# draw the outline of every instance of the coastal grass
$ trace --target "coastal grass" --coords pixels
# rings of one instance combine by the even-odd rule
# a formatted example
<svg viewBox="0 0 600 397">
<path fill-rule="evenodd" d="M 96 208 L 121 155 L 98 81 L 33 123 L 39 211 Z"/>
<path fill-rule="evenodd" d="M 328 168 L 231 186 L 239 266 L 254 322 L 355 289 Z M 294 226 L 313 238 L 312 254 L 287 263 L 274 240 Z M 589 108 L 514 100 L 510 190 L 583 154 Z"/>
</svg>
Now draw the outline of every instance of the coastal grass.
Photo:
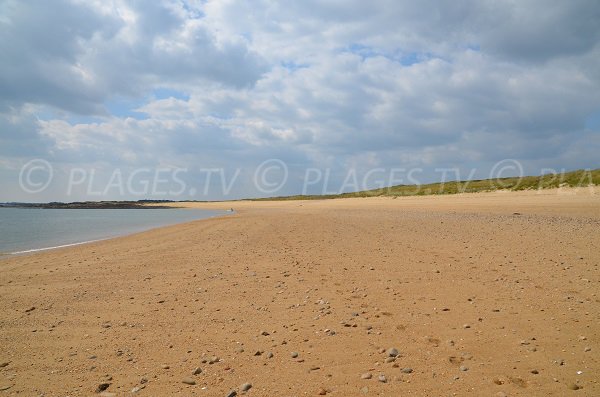
<svg viewBox="0 0 600 397">
<path fill-rule="evenodd" d="M 376 197 L 420 196 L 427 195 L 439 195 L 465 193 L 488 192 L 502 190 L 514 191 L 547 189 L 565 187 L 583 187 L 600 185 L 600 169 L 583 170 L 548 174 L 536 176 L 513 177 L 477 180 L 440 182 L 421 185 L 399 185 L 376 189 L 338 194 L 314 195 L 299 195 L 250 199 L 254 201 L 289 200 L 314 200 L 343 198 Z"/>
</svg>

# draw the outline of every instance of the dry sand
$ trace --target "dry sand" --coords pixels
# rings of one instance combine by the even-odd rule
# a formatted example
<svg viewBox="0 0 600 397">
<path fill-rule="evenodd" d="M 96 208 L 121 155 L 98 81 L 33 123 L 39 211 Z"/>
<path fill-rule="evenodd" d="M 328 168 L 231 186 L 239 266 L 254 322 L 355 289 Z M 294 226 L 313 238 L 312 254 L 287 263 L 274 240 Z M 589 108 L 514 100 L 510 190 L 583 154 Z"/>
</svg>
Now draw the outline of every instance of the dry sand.
<svg viewBox="0 0 600 397">
<path fill-rule="evenodd" d="M 211 203 L 185 205 L 237 209 L 234 215 L 162 228 L 121 238 L 0 261 L 0 396 L 94 396 L 100 383 L 110 384 L 102 395 L 179 396 L 223 396 L 247 382 L 252 384 L 247 396 L 402 396 L 566 396 L 600 396 L 600 190 L 582 189 L 538 192 L 469 194 L 443 197 L 349 199 L 320 201 Z M 392 346 L 400 352 L 396 359 L 386 359 Z M 188 376 L 196 385 L 182 383 Z M 203 373 L 191 375 L 198 366 Z"/>
</svg>

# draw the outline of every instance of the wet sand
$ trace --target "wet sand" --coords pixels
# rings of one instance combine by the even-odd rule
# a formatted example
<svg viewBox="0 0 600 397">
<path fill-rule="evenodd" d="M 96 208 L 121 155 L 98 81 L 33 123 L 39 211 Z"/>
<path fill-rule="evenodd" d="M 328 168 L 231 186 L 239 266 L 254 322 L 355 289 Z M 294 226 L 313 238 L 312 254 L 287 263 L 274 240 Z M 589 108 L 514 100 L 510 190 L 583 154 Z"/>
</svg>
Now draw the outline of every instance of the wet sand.
<svg viewBox="0 0 600 397">
<path fill-rule="evenodd" d="M 600 189 L 587 189 L 534 192 L 504 192 L 407 198 L 380 198 L 282 202 L 182 203 L 186 206 L 237 210 L 234 215 L 171 226 L 116 239 L 0 260 L 0 396 L 88 396 L 92 395 L 187 396 L 223 396 L 249 382 L 248 396 L 393 396 L 404 395 L 427 396 L 600 396 Z M 389 357 L 389 348 L 397 348 L 398 357 Z M 105 392 L 96 393 L 102 383 Z"/>
</svg>

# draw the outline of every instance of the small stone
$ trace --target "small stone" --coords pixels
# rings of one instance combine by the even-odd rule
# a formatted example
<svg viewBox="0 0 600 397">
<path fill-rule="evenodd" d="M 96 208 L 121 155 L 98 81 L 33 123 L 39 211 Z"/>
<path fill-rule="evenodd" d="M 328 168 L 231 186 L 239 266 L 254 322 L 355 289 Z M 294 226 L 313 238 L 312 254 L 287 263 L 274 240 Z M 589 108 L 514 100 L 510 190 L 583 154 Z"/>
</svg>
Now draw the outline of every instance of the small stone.
<svg viewBox="0 0 600 397">
<path fill-rule="evenodd" d="M 577 390 L 581 389 L 581 386 L 578 385 L 574 383 L 571 383 L 567 385 L 568 389 L 573 390 Z"/>
<path fill-rule="evenodd" d="M 408 374 L 412 373 L 413 371 L 413 369 L 408 367 L 401 369 L 401 372 Z"/>
<path fill-rule="evenodd" d="M 463 328 L 467 329 L 471 328 L 471 325 L 469 324 L 463 324 Z"/>
<path fill-rule="evenodd" d="M 591 347 L 585 347 L 584 350 L 586 352 L 588 352 L 592 350 Z"/>
<path fill-rule="evenodd" d="M 361 379 L 367 380 L 372 378 L 372 374 L 370 372 L 366 372 L 361 375 Z"/>
<path fill-rule="evenodd" d="M 0 362 L 0 368 L 3 368 L 8 366 L 9 364 L 9 362 Z"/>
<path fill-rule="evenodd" d="M 25 310 L 26 313 L 28 313 L 36 309 L 34 306 L 31 307 Z"/>
<path fill-rule="evenodd" d="M 267 353 L 267 357 L 268 359 L 273 358 L 274 354 L 272 352 L 268 352 L 270 353 Z"/>
<path fill-rule="evenodd" d="M 96 390 L 97 393 L 100 393 L 108 389 L 111 384 L 112 383 L 104 382 L 99 384 Z"/>
<path fill-rule="evenodd" d="M 138 386 L 137 386 L 133 388 L 132 387 L 131 393 L 137 393 L 142 390 L 142 388 Z"/>
<path fill-rule="evenodd" d="M 193 375 L 198 375 L 202 373 L 202 369 L 199 367 L 198 367 L 193 371 Z"/>
<path fill-rule="evenodd" d="M 366 386 L 362 388 L 361 391 L 364 394 L 368 394 L 369 390 L 370 389 Z"/>
<path fill-rule="evenodd" d="M 464 372 L 468 371 L 468 367 L 467 367 L 463 365 L 462 364 L 459 368 L 461 372 L 462 371 Z"/>
<path fill-rule="evenodd" d="M 318 395 L 325 395 L 327 394 L 327 390 L 323 388 L 320 388 L 318 392 Z"/>
<path fill-rule="evenodd" d="M 292 352 L 291 355 L 292 358 L 297 358 L 299 354 L 297 353 L 299 352 Z"/>
<path fill-rule="evenodd" d="M 171 367 L 168 365 L 164 364 L 160 366 L 162 367 L 160 368 L 164 369 L 168 369 Z"/>
<path fill-rule="evenodd" d="M 251 389 L 252 388 L 252 384 L 250 383 L 245 383 L 240 386 L 240 390 L 243 392 L 245 392 Z"/>
<path fill-rule="evenodd" d="M 216 363 L 220 361 L 219 357 L 215 356 L 213 356 L 208 360 L 208 364 L 212 364 Z"/>
<path fill-rule="evenodd" d="M 382 383 L 386 383 L 387 381 L 386 375 L 382 374 L 378 376 L 378 381 Z"/>
<path fill-rule="evenodd" d="M 261 335 L 264 336 L 268 336 L 270 335 L 269 332 L 265 331 L 261 331 Z"/>
<path fill-rule="evenodd" d="M 391 357 L 397 357 L 399 355 L 399 351 L 395 348 L 389 348 L 387 351 L 388 356 Z"/>
<path fill-rule="evenodd" d="M 226 396 L 227 397 L 233 397 L 237 396 L 237 392 L 235 390 L 231 390 Z"/>
<path fill-rule="evenodd" d="M 536 369 L 534 369 L 530 371 L 532 374 L 539 374 L 539 371 Z"/>
<path fill-rule="evenodd" d="M 195 385 L 196 383 L 196 382 L 193 378 L 187 377 L 186 377 L 182 379 L 182 383 L 189 385 Z"/>
</svg>

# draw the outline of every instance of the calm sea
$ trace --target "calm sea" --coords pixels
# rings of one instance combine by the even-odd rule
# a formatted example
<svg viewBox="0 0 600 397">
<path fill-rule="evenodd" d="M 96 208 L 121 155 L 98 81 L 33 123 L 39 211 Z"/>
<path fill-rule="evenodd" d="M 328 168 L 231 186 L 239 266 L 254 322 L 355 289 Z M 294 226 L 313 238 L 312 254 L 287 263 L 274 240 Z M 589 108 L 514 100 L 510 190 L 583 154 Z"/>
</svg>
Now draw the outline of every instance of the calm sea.
<svg viewBox="0 0 600 397">
<path fill-rule="evenodd" d="M 38 250 L 109 238 L 173 224 L 208 218 L 227 214 L 223 211 L 187 209 L 42 209 L 20 208 L 0 208 L 0 254 L 13 253 L 20 253 L 24 251 Z"/>
</svg>

